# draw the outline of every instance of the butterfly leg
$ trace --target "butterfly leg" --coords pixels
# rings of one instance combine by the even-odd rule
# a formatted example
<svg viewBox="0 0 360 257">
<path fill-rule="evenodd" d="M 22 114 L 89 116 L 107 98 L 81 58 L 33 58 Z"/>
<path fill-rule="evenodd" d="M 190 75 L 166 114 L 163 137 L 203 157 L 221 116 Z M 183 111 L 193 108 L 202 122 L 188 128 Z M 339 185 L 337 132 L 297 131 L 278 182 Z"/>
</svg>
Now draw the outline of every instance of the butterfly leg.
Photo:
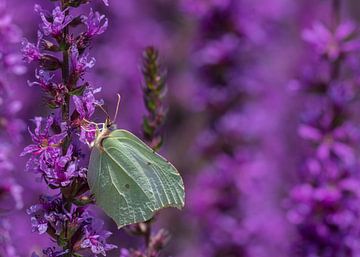
<svg viewBox="0 0 360 257">
<path fill-rule="evenodd" d="M 105 123 L 97 123 L 90 121 L 86 119 L 82 119 L 89 124 L 94 125 L 98 128 L 100 124 L 101 125 L 104 127 L 105 125 Z"/>
</svg>

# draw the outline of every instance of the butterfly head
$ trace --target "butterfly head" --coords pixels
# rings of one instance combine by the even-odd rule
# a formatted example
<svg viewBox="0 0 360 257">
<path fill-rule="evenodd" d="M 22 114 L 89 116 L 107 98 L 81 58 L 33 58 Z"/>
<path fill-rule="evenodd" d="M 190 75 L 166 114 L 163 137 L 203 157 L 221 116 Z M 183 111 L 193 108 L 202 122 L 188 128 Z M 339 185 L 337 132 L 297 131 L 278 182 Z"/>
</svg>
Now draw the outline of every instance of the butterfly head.
<svg viewBox="0 0 360 257">
<path fill-rule="evenodd" d="M 103 125 L 102 129 L 98 129 L 98 134 L 97 132 L 96 138 L 93 144 L 101 150 L 103 150 L 103 141 L 107 138 L 108 138 L 111 132 L 115 130 L 116 130 L 116 125 L 114 122 L 116 119 L 118 112 L 120 102 L 121 98 L 119 94 L 118 95 L 118 99 L 115 116 L 114 115 L 114 119 L 111 119 L 110 116 L 106 110 L 100 105 L 99 106 L 104 112 L 107 116 L 107 117 Z"/>
<path fill-rule="evenodd" d="M 104 124 L 104 129 L 110 131 L 112 131 L 116 129 L 116 124 L 109 118 L 111 117 L 107 117 Z"/>
</svg>

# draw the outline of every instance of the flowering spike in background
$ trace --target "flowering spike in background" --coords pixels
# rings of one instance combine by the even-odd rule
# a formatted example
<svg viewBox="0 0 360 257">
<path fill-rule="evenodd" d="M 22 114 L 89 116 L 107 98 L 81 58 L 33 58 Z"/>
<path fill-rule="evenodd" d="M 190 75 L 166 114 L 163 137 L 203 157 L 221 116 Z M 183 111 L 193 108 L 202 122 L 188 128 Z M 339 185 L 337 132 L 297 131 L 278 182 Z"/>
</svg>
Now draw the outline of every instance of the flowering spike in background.
<svg viewBox="0 0 360 257">
<path fill-rule="evenodd" d="M 299 95 L 301 92 L 303 99 L 303 109 L 297 131 L 303 146 L 303 154 L 301 163 L 298 173 L 299 184 L 294 186 L 290 194 L 293 204 L 288 213 L 289 220 L 297 227 L 298 239 L 295 243 L 295 253 L 301 256 L 357 256 L 360 252 L 358 245 L 359 225 L 359 197 L 358 193 L 359 183 L 359 165 L 358 158 L 359 128 L 349 107 L 357 102 L 358 66 L 354 66 L 351 59 L 359 54 L 360 42 L 356 24 L 350 21 L 346 21 L 341 18 L 341 1 L 333 0 L 330 18 L 327 24 L 317 21 L 311 29 L 304 30 L 303 39 L 310 44 L 315 55 L 312 65 L 312 71 L 306 74 L 299 80 L 300 86 Z"/>
</svg>

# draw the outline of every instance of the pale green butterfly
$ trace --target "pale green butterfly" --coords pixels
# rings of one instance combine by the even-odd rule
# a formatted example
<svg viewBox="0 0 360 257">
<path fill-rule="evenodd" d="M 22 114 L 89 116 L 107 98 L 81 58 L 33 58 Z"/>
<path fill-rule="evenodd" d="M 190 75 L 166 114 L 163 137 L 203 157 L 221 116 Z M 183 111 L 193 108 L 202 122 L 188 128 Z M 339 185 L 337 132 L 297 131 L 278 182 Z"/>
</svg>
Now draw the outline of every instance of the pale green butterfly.
<svg viewBox="0 0 360 257">
<path fill-rule="evenodd" d="M 179 209 L 184 208 L 185 194 L 183 181 L 179 173 L 173 165 L 130 132 L 122 129 L 114 129 L 111 121 L 108 116 L 101 130 L 96 123 L 96 138 L 93 143 L 88 170 L 87 180 L 91 191 L 95 196 L 97 205 L 101 207 L 106 214 L 114 220 L 119 228 L 127 225 L 146 221 L 152 218 L 156 211 L 168 207 L 175 207 Z M 120 101 L 120 95 L 119 98 L 114 121 L 116 118 Z"/>
</svg>

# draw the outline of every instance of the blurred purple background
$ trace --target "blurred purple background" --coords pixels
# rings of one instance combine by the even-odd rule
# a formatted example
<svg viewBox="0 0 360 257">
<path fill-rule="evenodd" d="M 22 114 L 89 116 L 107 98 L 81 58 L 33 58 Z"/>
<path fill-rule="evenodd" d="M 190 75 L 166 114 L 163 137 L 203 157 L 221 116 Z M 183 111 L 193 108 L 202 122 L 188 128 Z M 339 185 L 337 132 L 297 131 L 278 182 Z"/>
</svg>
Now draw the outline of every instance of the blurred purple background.
<svg viewBox="0 0 360 257">
<path fill-rule="evenodd" d="M 360 257 L 360 174 L 359 157 L 360 129 L 359 125 L 360 49 L 359 24 L 360 4 L 355 0 L 306 0 L 298 1 L 275 0 L 109 0 L 111 6 L 107 7 L 100 1 L 93 1 L 90 6 L 109 18 L 109 29 L 92 44 L 91 53 L 96 59 L 96 65 L 88 77 L 95 87 L 102 86 L 101 97 L 110 111 L 115 109 L 117 92 L 123 95 L 117 125 L 140 135 L 142 119 L 145 112 L 141 87 L 142 79 L 140 70 L 142 50 L 150 44 L 159 49 L 163 67 L 167 69 L 168 93 L 166 100 L 169 111 L 166 126 L 163 152 L 176 166 L 185 180 L 186 192 L 186 208 L 182 211 L 166 209 L 158 215 L 155 227 L 164 228 L 172 234 L 171 240 L 161 256 L 198 257 L 285 257 L 293 256 L 320 257 Z M 13 136 L 0 135 L 0 169 L 4 169 L 0 182 L 0 201 L 3 190 L 21 185 L 23 206 L 10 213 L 0 214 L 0 247 L 0 256 L 26 256 L 52 244 L 48 238 L 31 232 L 30 219 L 25 210 L 38 200 L 39 195 L 47 190 L 32 174 L 25 172 L 26 158 L 17 157 L 30 139 L 23 133 L 33 117 L 47 114 L 41 91 L 28 87 L 26 80 L 33 80 L 34 67 L 29 65 L 25 74 L 20 62 L 8 64 L 5 53 L 20 53 L 20 42 L 23 37 L 35 43 L 39 17 L 33 12 L 35 2 L 44 6 L 53 6 L 48 0 L 7 0 L 4 8 L 0 0 L 0 78 L 7 81 L 10 96 L 4 97 L 0 94 L 0 129 L 3 117 L 21 120 L 18 133 L 23 139 L 16 142 Z M 114 223 L 107 219 L 106 227 L 114 233 L 110 241 L 122 248 L 136 247 L 142 243 L 122 231 L 116 231 Z M 6 48 L 1 38 L 8 32 L 8 15 L 23 34 Z M 14 102 L 21 103 L 21 109 L 13 113 L 5 108 Z M 1 149 L 3 145 L 12 152 L 4 157 Z M 10 182 L 2 187 L 2 178 L 11 177 Z M 5 159 L 15 167 L 5 169 Z M 119 250 L 113 250 L 109 256 L 119 256 Z M 98 122 L 104 119 L 100 111 L 97 115 Z M 101 216 L 101 211 L 93 210 Z"/>
</svg>

